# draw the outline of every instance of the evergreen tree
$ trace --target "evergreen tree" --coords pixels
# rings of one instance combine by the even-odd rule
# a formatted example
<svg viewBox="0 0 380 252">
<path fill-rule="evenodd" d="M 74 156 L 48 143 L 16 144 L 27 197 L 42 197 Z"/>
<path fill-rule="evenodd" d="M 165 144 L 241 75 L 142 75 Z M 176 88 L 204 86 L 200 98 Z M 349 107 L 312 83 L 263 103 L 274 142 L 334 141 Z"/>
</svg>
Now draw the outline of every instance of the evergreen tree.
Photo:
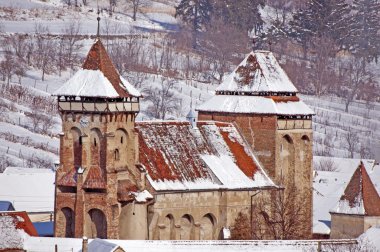
<svg viewBox="0 0 380 252">
<path fill-rule="evenodd" d="M 376 0 L 354 0 L 353 4 L 354 14 L 353 22 L 350 39 L 352 51 L 359 57 L 363 57 L 369 61 L 375 59 L 376 63 L 380 52 L 380 3 Z"/>
<path fill-rule="evenodd" d="M 177 16 L 181 17 L 184 22 L 192 28 L 193 43 L 192 44 L 193 48 L 196 48 L 197 44 L 197 38 L 198 34 L 205 26 L 205 25 L 209 23 L 212 10 L 212 6 L 209 0 L 181 0 L 180 4 L 176 8 L 176 18 Z"/>
<path fill-rule="evenodd" d="M 263 21 L 259 11 L 259 7 L 264 7 L 265 3 L 265 0 L 213 0 L 214 14 L 216 17 L 223 18 L 225 22 L 233 25 L 245 32 L 253 30 L 257 34 L 262 30 L 264 22 Z"/>
<path fill-rule="evenodd" d="M 293 19 L 290 23 L 290 36 L 294 38 L 297 42 L 301 44 L 304 50 L 305 55 L 308 48 L 313 38 L 320 38 L 322 37 L 332 39 L 341 48 L 343 47 L 349 32 L 350 10 L 349 5 L 340 0 L 309 0 L 306 4 L 306 8 L 298 10 L 293 16 Z"/>
<path fill-rule="evenodd" d="M 239 212 L 234 224 L 234 225 L 231 230 L 231 239 L 234 240 L 247 240 L 252 239 L 252 232 L 250 222 L 248 217 L 247 214 L 245 214 L 241 212 Z"/>
</svg>

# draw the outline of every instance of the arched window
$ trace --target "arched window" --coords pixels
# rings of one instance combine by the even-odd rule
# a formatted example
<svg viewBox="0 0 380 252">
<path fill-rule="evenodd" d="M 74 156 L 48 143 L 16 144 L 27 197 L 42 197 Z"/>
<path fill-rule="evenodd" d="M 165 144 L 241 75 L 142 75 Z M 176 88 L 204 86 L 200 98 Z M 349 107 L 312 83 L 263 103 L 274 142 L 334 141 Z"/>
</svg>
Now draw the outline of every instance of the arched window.
<svg viewBox="0 0 380 252">
<path fill-rule="evenodd" d="M 90 238 L 97 238 L 106 239 L 107 237 L 107 222 L 105 214 L 100 210 L 98 209 L 91 209 L 88 213 L 88 217 L 87 219 L 88 223 L 86 223 L 87 231 L 87 236 Z"/>
<path fill-rule="evenodd" d="M 100 130 L 95 128 L 96 129 L 92 129 L 90 133 L 91 144 L 90 148 L 91 150 L 90 155 L 91 159 L 91 165 L 97 166 L 100 167 L 101 154 L 102 148 L 101 144 L 102 136 Z"/>
<path fill-rule="evenodd" d="M 161 230 L 160 237 L 161 240 L 174 240 L 175 238 L 175 234 L 174 217 L 170 214 L 168 214 L 164 219 L 163 223 L 165 226 L 165 228 Z"/>
<path fill-rule="evenodd" d="M 63 213 L 65 232 L 64 237 L 71 238 L 75 236 L 75 217 L 74 212 L 71 208 L 67 207 L 65 207 L 61 209 L 62 215 Z"/>
<path fill-rule="evenodd" d="M 73 163 L 74 167 L 80 167 L 82 164 L 82 136 L 81 131 L 77 128 L 72 128 L 70 131 L 70 135 L 72 142 L 72 147 Z"/>
<path fill-rule="evenodd" d="M 214 239 L 215 223 L 216 222 L 214 216 L 211 214 L 207 214 L 203 216 L 200 223 L 200 240 L 210 240 Z"/>
<path fill-rule="evenodd" d="M 117 149 L 115 149 L 114 154 L 114 158 L 117 162 L 120 158 L 119 155 L 119 150 Z"/>
<path fill-rule="evenodd" d="M 193 225 L 194 223 L 193 218 L 191 215 L 185 214 L 187 215 L 182 216 L 181 221 L 181 227 L 180 236 L 180 240 L 193 240 Z"/>
<path fill-rule="evenodd" d="M 281 173 L 282 178 L 279 180 L 283 180 L 284 184 L 290 184 L 288 183 L 294 184 L 295 180 L 295 148 L 293 140 L 289 135 L 285 135 L 281 144 L 282 148 L 281 155 L 280 153 L 281 161 L 281 167 L 282 165 Z"/>
</svg>

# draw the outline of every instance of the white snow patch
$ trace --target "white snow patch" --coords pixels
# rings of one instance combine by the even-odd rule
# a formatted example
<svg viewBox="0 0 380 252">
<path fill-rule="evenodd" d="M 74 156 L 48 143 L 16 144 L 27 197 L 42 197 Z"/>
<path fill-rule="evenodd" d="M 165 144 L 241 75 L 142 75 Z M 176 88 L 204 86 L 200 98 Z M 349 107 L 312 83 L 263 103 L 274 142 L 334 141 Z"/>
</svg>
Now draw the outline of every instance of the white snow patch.
<svg viewBox="0 0 380 252">
<path fill-rule="evenodd" d="M 276 103 L 270 98 L 263 97 L 259 96 L 249 96 L 227 95 L 215 95 L 209 100 L 197 107 L 197 111 L 217 112 L 240 113 L 268 114 L 279 115 L 314 115 L 314 113 L 305 103 L 301 101 L 291 102 L 280 102 Z"/>
<path fill-rule="evenodd" d="M 143 203 L 147 202 L 149 199 L 153 199 L 153 196 L 146 190 L 145 190 L 141 192 L 131 192 L 131 193 L 135 198 L 136 202 Z"/>
<path fill-rule="evenodd" d="M 226 79 L 215 91 L 237 91 L 260 92 L 298 92 L 297 90 L 277 61 L 271 52 L 265 51 L 256 51 L 250 53 L 240 64 Z M 253 77 L 251 81 L 248 85 L 244 85 L 240 84 L 241 75 L 237 72 L 237 68 L 247 66 L 247 64 L 252 64 L 247 61 L 249 57 L 253 57 L 251 56 L 255 57 L 259 66 L 255 71 L 250 73 L 250 77 Z"/>
</svg>

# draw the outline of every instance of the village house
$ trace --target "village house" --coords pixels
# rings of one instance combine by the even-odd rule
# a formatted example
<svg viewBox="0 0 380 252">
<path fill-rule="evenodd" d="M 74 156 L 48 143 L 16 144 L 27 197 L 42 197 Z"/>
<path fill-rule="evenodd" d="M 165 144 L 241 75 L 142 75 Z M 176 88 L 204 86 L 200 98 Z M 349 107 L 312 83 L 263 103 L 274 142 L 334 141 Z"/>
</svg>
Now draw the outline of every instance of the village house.
<svg viewBox="0 0 380 252">
<path fill-rule="evenodd" d="M 353 174 L 338 202 L 334 208 L 330 210 L 331 218 L 331 233 L 330 237 L 334 239 L 355 238 L 362 234 L 372 227 L 380 227 L 380 166 L 374 162 L 372 164 L 369 162 L 360 162 Z"/>
<path fill-rule="evenodd" d="M 119 74 L 99 38 L 91 48 L 81 69 L 53 94 L 58 97 L 58 106 L 62 121 L 62 132 L 60 136 L 60 166 L 56 173 L 55 212 L 55 237 L 80 237 L 117 239 L 206 240 L 228 238 L 229 228 L 233 226 L 239 213 L 245 213 L 252 218 L 255 202 L 270 202 L 273 192 L 296 190 L 298 202 L 303 208 L 303 232 L 297 238 L 310 238 L 312 234 L 312 112 L 297 96 L 298 92 L 270 51 L 257 51 L 250 53 L 236 69 L 217 89 L 214 97 L 197 108 L 198 119 L 193 112 L 188 114 L 188 121 L 167 121 L 135 122 L 140 109 L 141 93 Z M 265 238 L 266 230 L 254 230 L 252 225 L 252 233 L 261 231 Z"/>
</svg>

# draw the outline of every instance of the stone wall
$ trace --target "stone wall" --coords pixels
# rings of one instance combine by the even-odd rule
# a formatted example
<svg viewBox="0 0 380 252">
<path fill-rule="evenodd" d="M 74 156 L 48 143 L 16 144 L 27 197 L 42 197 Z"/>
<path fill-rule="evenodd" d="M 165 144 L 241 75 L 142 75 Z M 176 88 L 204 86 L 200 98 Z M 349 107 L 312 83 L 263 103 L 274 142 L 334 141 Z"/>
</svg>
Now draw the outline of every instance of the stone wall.
<svg viewBox="0 0 380 252">
<path fill-rule="evenodd" d="M 59 237 L 66 236 L 66 220 L 60 209 L 69 208 L 75 213 L 75 237 L 81 237 L 85 235 L 92 238 L 105 230 L 106 235 L 101 235 L 110 238 L 119 238 L 119 218 L 121 207 L 117 197 L 118 187 L 118 181 L 128 178 L 131 184 L 140 185 L 141 176 L 135 165 L 138 161 L 138 146 L 137 135 L 134 130 L 134 116 L 130 114 L 100 114 L 96 115 L 84 114 L 62 114 L 63 127 L 60 148 L 60 167 L 57 172 L 57 181 L 79 166 L 84 169 L 83 174 L 76 174 L 77 182 L 77 187 L 57 186 L 56 199 L 56 217 L 55 234 Z M 93 188 L 83 189 L 83 185 L 92 168 L 100 169 L 98 177 L 92 179 Z M 101 229 L 96 230 L 96 225 L 107 225 Z M 98 185 L 105 182 L 105 188 L 97 188 Z M 105 220 L 98 219 L 103 215 Z"/>
<path fill-rule="evenodd" d="M 358 215 L 351 215 L 331 213 L 331 229 L 330 238 L 333 239 L 337 239 L 356 238 L 360 235 L 365 232 L 364 225 L 364 216 Z"/>
<path fill-rule="evenodd" d="M 222 231 L 224 227 L 228 228 L 232 227 L 239 212 L 246 213 L 249 217 L 252 209 L 250 203 L 260 200 L 267 190 L 261 189 L 262 194 L 255 190 L 245 191 L 214 191 L 192 192 L 162 193 L 155 195 L 155 203 L 149 207 L 148 226 L 149 224 L 149 239 L 158 240 L 166 240 L 170 239 L 177 240 L 201 240 L 222 239 Z"/>
</svg>

